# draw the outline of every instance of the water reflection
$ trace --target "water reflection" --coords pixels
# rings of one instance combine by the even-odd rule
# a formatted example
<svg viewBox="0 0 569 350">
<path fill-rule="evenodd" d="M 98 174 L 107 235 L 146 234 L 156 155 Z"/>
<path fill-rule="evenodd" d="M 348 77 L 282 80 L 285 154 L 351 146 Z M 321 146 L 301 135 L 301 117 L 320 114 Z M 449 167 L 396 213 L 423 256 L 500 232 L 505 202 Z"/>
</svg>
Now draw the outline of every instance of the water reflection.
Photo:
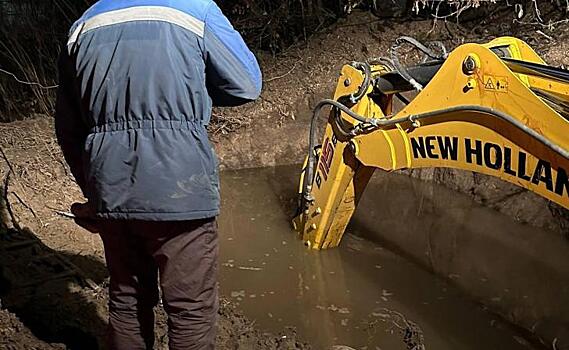
<svg viewBox="0 0 569 350">
<path fill-rule="evenodd" d="M 520 336 L 475 304 L 464 299 L 456 289 L 452 288 L 438 278 L 379 245 L 352 234 L 346 236 L 340 248 L 317 252 L 307 250 L 292 232 L 289 222 L 295 208 L 298 167 L 280 167 L 276 168 L 224 172 L 222 179 L 223 207 L 220 219 L 221 245 L 221 282 L 222 294 L 231 296 L 238 307 L 261 328 L 273 332 L 278 332 L 287 326 L 295 327 L 302 338 L 313 344 L 316 349 L 326 349 L 339 343 L 356 348 L 392 350 L 407 349 L 422 342 L 427 349 L 528 349 Z M 360 220 L 350 231 L 373 229 Z M 358 210 L 358 217 L 367 214 Z"/>
</svg>

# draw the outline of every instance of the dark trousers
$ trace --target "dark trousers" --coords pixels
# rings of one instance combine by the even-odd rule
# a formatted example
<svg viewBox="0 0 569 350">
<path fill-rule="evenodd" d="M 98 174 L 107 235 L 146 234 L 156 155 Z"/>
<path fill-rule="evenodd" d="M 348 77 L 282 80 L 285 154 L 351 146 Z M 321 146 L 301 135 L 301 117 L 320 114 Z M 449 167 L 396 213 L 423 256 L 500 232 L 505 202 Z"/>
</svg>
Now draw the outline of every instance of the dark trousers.
<svg viewBox="0 0 569 350">
<path fill-rule="evenodd" d="M 159 298 L 158 279 L 160 283 L 164 307 L 168 315 L 169 349 L 202 350 L 214 349 L 216 316 L 218 309 L 217 274 L 218 246 L 217 221 L 213 219 L 175 222 L 158 222 L 115 220 L 105 221 L 101 226 L 101 235 L 104 245 L 107 264 L 110 274 L 110 286 L 108 347 L 113 350 L 132 349 L 152 349 L 154 344 L 154 308 L 158 303 Z"/>
</svg>

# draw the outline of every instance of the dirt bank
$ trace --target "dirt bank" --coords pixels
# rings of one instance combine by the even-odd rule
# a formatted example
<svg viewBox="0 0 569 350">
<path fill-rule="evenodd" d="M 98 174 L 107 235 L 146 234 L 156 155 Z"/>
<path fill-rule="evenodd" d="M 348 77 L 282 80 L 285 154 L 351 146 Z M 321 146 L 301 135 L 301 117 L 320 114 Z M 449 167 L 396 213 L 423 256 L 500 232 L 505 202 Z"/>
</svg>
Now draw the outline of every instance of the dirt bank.
<svg viewBox="0 0 569 350">
<path fill-rule="evenodd" d="M 106 275 L 100 238 L 80 229 L 56 212 L 67 211 L 71 203 L 82 200 L 81 195 L 66 167 L 54 138 L 51 120 L 47 117 L 0 125 L 0 177 L 8 202 L 3 219 L 9 232 L 29 234 L 22 227 L 30 227 L 39 242 L 33 237 L 26 237 L 24 241 L 32 241 L 27 254 L 5 254 L 7 249 L 19 246 L 1 246 L 2 266 L 13 266 L 10 278 L 22 281 L 29 299 L 15 297 L 14 288 L 0 291 L 0 295 L 22 320 L 26 327 L 32 328 L 37 336 L 51 343 L 65 343 L 72 346 L 78 341 L 99 342 L 104 328 L 106 298 L 105 291 Z M 455 24 L 439 22 L 435 27 L 432 22 L 398 23 L 378 20 L 367 13 L 357 13 L 316 36 L 306 44 L 299 44 L 278 57 L 262 54 L 259 58 L 264 69 L 265 87 L 261 99 L 256 103 L 234 110 L 217 110 L 229 123 L 212 131 L 222 168 L 242 168 L 297 163 L 301 161 L 306 151 L 309 115 L 314 102 L 332 93 L 340 67 L 343 63 L 384 55 L 397 36 L 411 34 L 420 39 L 443 40 L 449 48 L 465 40 L 483 41 L 492 37 L 513 32 L 524 33 L 508 27 L 478 25 L 467 30 Z M 468 173 L 443 170 L 439 172 L 420 171 L 412 174 L 423 179 L 441 181 L 519 220 L 560 233 L 566 229 L 567 220 L 546 202 L 530 193 Z M 298 343 L 290 331 L 285 337 L 264 334 L 249 321 L 235 313 L 228 303 L 221 310 L 219 349 L 301 349 L 306 347 Z M 520 36 L 538 49 L 548 61 L 555 64 L 568 63 L 569 44 L 559 28 L 551 41 L 532 30 Z M 12 315 L 0 319 L 0 329 L 20 329 Z M 45 258 L 37 259 L 36 270 L 20 264 L 38 256 L 45 253 Z M 230 122 L 233 118 L 248 126 L 235 132 Z M 46 287 L 45 275 L 59 277 Z M 164 334 L 164 319 L 162 315 L 158 334 Z M 16 333 L 9 331 L 0 335 L 10 338 Z M 166 340 L 160 335 L 159 342 L 163 348 Z M 37 349 L 48 345 L 38 340 Z M 69 337 L 70 330 L 80 338 Z M 22 335 L 32 337 L 28 331 L 22 331 Z M 14 272 L 27 272 L 15 277 Z M 62 308 L 61 299 L 67 302 Z"/>
</svg>

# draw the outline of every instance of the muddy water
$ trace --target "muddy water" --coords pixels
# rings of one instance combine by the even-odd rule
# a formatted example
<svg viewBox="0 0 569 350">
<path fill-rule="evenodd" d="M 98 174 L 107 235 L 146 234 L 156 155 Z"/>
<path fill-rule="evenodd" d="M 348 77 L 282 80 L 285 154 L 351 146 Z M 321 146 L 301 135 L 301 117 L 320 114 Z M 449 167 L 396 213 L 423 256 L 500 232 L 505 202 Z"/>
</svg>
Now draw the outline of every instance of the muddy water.
<svg viewBox="0 0 569 350">
<path fill-rule="evenodd" d="M 255 320 L 258 327 L 276 333 L 288 326 L 295 327 L 302 338 L 310 342 L 317 349 L 328 349 L 335 345 L 346 345 L 359 349 L 380 349 L 387 350 L 410 349 L 421 343 L 428 349 L 532 349 L 519 334 L 440 279 L 377 244 L 360 237 L 370 235 L 368 226 L 363 233 L 356 227 L 351 227 L 340 248 L 320 252 L 308 251 L 290 230 L 289 219 L 294 209 L 298 172 L 298 167 L 279 167 L 275 168 L 225 172 L 222 177 L 223 209 L 220 219 L 221 245 L 221 293 L 230 297 L 248 317 Z M 366 216 L 366 206 L 382 205 L 370 187 L 355 219 Z M 417 183 L 405 176 L 399 181 L 408 181 L 410 188 L 417 188 Z M 375 178 L 369 186 L 380 186 L 382 180 Z M 407 226 L 416 229 L 421 219 L 418 215 L 417 221 Z M 406 195 L 413 199 L 417 192 L 411 190 Z M 395 221 L 392 225 L 406 225 Z"/>
</svg>

